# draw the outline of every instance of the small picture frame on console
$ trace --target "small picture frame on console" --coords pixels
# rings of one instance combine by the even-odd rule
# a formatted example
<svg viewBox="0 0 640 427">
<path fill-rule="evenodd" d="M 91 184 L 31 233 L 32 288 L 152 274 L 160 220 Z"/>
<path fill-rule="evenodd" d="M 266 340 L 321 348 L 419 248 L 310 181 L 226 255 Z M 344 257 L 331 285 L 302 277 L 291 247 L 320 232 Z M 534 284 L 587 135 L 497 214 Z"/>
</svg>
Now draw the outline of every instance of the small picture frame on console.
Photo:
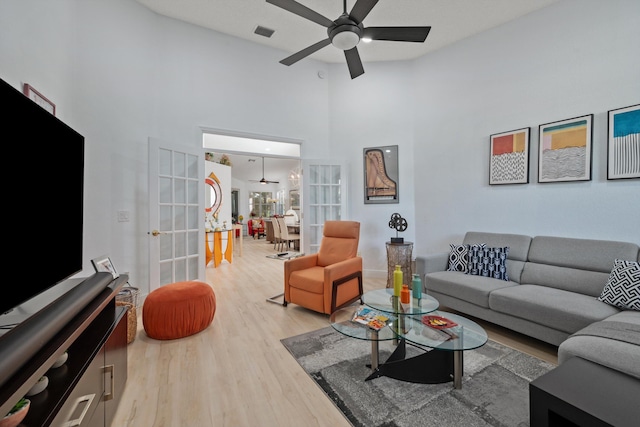
<svg viewBox="0 0 640 427">
<path fill-rule="evenodd" d="M 114 279 L 119 277 L 119 273 L 118 273 L 109 257 L 106 255 L 101 256 L 91 260 L 93 266 L 96 272 L 107 272 L 111 273 Z"/>
</svg>

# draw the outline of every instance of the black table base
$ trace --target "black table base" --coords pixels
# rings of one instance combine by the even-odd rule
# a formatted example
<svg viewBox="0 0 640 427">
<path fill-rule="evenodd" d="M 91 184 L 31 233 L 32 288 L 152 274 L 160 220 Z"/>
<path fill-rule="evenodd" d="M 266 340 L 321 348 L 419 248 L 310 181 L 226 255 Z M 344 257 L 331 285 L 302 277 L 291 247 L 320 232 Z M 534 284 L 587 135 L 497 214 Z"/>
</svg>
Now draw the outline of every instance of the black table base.
<svg viewBox="0 0 640 427">
<path fill-rule="evenodd" d="M 432 384 L 443 383 L 453 381 L 454 377 L 454 351 L 442 351 L 431 349 L 427 350 L 423 353 L 412 357 L 406 358 L 406 341 L 402 338 L 394 351 L 386 361 L 378 366 L 371 375 L 368 376 L 365 381 L 384 376 L 408 382 L 427 384 Z M 462 351 L 459 356 L 462 357 Z"/>
</svg>

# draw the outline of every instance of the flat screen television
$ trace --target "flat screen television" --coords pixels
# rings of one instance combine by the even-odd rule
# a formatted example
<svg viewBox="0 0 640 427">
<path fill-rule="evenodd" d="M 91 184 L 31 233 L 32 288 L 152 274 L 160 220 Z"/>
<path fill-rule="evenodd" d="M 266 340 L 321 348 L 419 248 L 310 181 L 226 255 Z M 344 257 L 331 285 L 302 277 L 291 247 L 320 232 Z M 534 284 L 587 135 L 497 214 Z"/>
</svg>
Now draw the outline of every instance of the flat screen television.
<svg viewBox="0 0 640 427">
<path fill-rule="evenodd" d="M 4 107 L 0 120 L 5 150 L 2 189 L 1 195 L 5 211 L 5 231 L 2 240 L 5 256 L 0 303 L 0 314 L 8 312 L 81 271 L 83 265 L 84 137 L 6 82 L 0 78 L 0 98 Z"/>
</svg>

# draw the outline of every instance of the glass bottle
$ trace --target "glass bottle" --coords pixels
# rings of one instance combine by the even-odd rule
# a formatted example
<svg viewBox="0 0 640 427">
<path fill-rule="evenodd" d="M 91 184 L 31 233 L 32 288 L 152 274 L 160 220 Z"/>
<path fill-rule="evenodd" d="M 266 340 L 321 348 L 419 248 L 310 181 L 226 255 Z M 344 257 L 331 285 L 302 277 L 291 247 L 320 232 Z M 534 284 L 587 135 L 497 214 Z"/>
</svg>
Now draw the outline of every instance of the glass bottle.
<svg viewBox="0 0 640 427">
<path fill-rule="evenodd" d="M 393 274 L 394 288 L 394 296 L 399 297 L 401 293 L 403 281 L 403 273 L 400 265 L 396 265 L 395 270 Z"/>
<path fill-rule="evenodd" d="M 408 285 L 404 284 L 402 285 L 401 296 L 401 302 L 402 304 L 406 304 L 410 303 L 411 297 L 411 296 Z"/>
<path fill-rule="evenodd" d="M 412 292 L 413 298 L 418 299 L 420 299 L 422 295 L 422 284 L 421 279 L 419 274 L 413 274 L 412 283 Z"/>
</svg>

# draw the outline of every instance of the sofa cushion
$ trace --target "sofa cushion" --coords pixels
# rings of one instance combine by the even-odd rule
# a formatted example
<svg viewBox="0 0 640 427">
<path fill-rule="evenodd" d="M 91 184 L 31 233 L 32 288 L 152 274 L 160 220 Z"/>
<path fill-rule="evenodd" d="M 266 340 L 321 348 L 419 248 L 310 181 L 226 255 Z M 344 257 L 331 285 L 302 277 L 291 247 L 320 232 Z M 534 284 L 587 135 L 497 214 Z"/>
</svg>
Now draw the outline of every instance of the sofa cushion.
<svg viewBox="0 0 640 427">
<path fill-rule="evenodd" d="M 620 310 L 607 304 L 600 302 L 596 298 L 559 289 L 543 286 L 522 284 L 515 287 L 498 289 L 492 292 L 489 297 L 489 306 L 492 310 L 535 322 L 541 325 L 571 334 L 594 322 L 599 321 L 619 312 Z"/>
<path fill-rule="evenodd" d="M 489 308 L 489 295 L 492 291 L 506 287 L 513 287 L 518 285 L 511 281 L 496 280 L 491 278 L 479 276 L 473 276 L 458 272 L 441 271 L 432 273 L 425 276 L 425 285 L 427 295 L 431 289 L 439 293 L 451 296 L 485 308 Z"/>
<path fill-rule="evenodd" d="M 521 278 L 521 284 L 532 284 L 560 289 L 594 297 L 599 297 L 610 273 L 604 273 L 537 263 L 531 262 L 527 262 L 524 267 Z"/>
<path fill-rule="evenodd" d="M 631 375 L 640 379 L 640 365 L 637 361 L 640 356 L 640 347 L 623 341 L 610 339 L 604 337 L 577 335 L 570 337 L 559 345 L 558 350 L 558 361 L 560 365 L 572 357 L 577 356 Z M 640 312 L 628 310 L 624 310 L 603 320 L 603 322 L 613 321 L 620 322 L 625 322 L 631 325 L 640 325 Z M 615 357 L 610 356 L 615 353 Z"/>
<path fill-rule="evenodd" d="M 609 274 L 615 259 L 635 260 L 638 256 L 639 246 L 633 243 L 613 241 L 569 238 L 546 236 L 537 236 L 532 239 L 528 258 L 531 262 L 571 268 L 605 273 Z"/>
<path fill-rule="evenodd" d="M 506 262 L 509 251 L 509 247 L 479 247 L 468 245 L 468 274 L 475 275 L 508 281 L 509 279 L 506 268 Z"/>
<path fill-rule="evenodd" d="M 640 265 L 638 262 L 616 259 L 608 280 L 601 294 L 598 298 L 601 301 L 620 308 L 630 309 L 640 311 Z"/>
</svg>

